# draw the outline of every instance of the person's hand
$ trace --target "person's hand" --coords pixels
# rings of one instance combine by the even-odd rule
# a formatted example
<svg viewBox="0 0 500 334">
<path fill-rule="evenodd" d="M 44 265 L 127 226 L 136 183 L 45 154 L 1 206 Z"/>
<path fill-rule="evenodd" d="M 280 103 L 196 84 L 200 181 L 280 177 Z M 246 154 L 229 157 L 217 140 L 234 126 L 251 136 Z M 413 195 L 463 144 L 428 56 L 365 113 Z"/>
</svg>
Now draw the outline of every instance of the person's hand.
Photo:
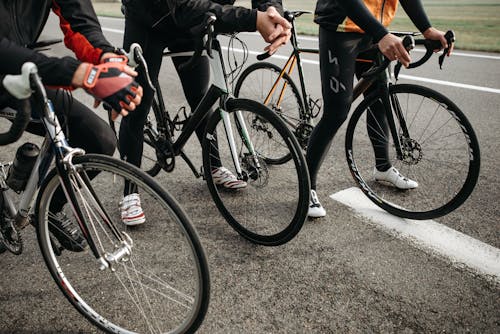
<svg viewBox="0 0 500 334">
<path fill-rule="evenodd" d="M 258 31 L 266 42 L 271 43 L 263 50 L 265 50 L 272 54 L 282 45 L 286 44 L 289 40 L 291 35 L 291 24 L 286 19 L 281 16 L 275 8 L 271 6 L 265 12 L 257 11 L 257 19 L 256 26 Z"/>
<path fill-rule="evenodd" d="M 82 63 L 77 69 L 73 77 L 72 83 L 73 87 L 83 87 L 90 95 L 94 96 L 97 102 L 95 107 L 102 101 L 110 106 L 113 110 L 118 111 L 121 115 L 126 116 L 128 112 L 134 110 L 141 101 L 143 93 L 142 88 L 135 82 L 133 77 L 138 74 L 129 68 L 125 62 L 117 62 L 109 61 L 98 65 L 94 65 L 87 63 Z M 116 112 L 113 116 L 117 116 Z M 126 73 L 131 73 L 132 76 Z"/>
<path fill-rule="evenodd" d="M 104 63 L 113 62 L 122 63 L 126 65 L 129 63 L 129 59 L 124 55 L 110 52 L 105 52 L 107 53 L 103 53 L 100 59 L 100 63 Z M 133 68 L 129 66 L 124 66 L 124 72 L 129 75 L 133 77 L 137 77 L 137 72 Z M 111 108 L 111 114 L 112 112 L 111 118 L 114 122 L 120 113 Z M 96 99 L 94 102 L 94 108 L 96 108 L 100 105 L 100 101 Z M 121 114 L 126 117 L 126 112 L 125 114 Z M 142 87 L 141 89 L 141 97 L 142 95 Z"/>
<path fill-rule="evenodd" d="M 427 39 L 432 40 L 438 40 L 441 42 L 442 48 L 448 48 L 448 44 L 445 35 L 445 33 L 439 30 L 432 27 L 431 27 L 427 29 L 427 30 L 423 32 L 423 36 Z M 449 49 L 446 56 L 450 56 L 452 52 L 454 47 L 454 43 L 453 42 Z M 437 49 L 433 51 L 436 52 L 440 51 L 440 49 Z"/>
<path fill-rule="evenodd" d="M 409 54 L 405 48 L 400 38 L 388 32 L 378 43 L 378 48 L 388 59 L 392 61 L 397 60 L 401 62 L 403 66 L 407 67 L 410 63 L 411 59 Z"/>
</svg>

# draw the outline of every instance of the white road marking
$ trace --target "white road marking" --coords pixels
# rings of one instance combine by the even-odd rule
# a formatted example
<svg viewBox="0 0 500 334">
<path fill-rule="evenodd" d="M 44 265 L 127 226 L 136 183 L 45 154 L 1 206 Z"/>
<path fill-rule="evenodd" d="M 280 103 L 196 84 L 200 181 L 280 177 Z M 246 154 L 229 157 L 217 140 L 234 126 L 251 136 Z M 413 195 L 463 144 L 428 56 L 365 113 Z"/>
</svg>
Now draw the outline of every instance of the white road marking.
<svg viewBox="0 0 500 334">
<path fill-rule="evenodd" d="M 122 29 L 117 29 L 102 27 L 102 31 L 106 31 L 115 33 L 122 34 L 124 33 L 124 30 Z"/>
<path fill-rule="evenodd" d="M 447 86 L 455 87 L 486 92 L 500 94 L 500 89 L 473 85 L 465 84 L 433 79 L 400 74 L 398 78 L 403 78 L 409 80 L 425 82 Z M 319 65 L 319 61 L 301 58 L 301 62 L 307 64 Z M 273 55 L 272 58 L 277 59 L 288 60 L 288 56 L 277 55 Z M 247 52 L 251 55 L 257 55 L 263 53 L 249 50 Z M 233 51 L 240 53 L 244 53 L 242 49 L 233 48 Z M 221 47 L 225 50 L 227 50 L 227 47 Z"/>
<path fill-rule="evenodd" d="M 353 209 L 359 214 L 369 219 L 374 223 L 382 227 L 398 237 L 408 239 L 415 244 L 422 248 L 426 249 L 450 259 L 452 263 L 459 266 L 464 265 L 499 282 L 500 282 L 500 249 L 498 249 L 443 225 L 431 220 L 426 220 L 422 221 L 405 219 L 394 216 L 381 209 L 371 202 L 362 192 L 359 188 L 353 187 L 330 195 L 331 198 Z"/>
</svg>

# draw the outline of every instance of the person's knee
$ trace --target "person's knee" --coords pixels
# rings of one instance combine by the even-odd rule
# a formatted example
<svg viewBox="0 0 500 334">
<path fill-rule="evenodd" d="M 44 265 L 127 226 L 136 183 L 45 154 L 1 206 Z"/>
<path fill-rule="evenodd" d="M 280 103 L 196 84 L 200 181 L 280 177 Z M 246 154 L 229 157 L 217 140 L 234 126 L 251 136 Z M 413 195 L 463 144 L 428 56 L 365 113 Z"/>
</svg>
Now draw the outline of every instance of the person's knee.
<svg viewBox="0 0 500 334">
<path fill-rule="evenodd" d="M 115 134 L 110 127 L 106 124 L 105 125 L 99 134 L 98 142 L 99 144 L 99 149 L 101 154 L 109 155 L 113 155 L 117 146 L 117 139 Z"/>
</svg>

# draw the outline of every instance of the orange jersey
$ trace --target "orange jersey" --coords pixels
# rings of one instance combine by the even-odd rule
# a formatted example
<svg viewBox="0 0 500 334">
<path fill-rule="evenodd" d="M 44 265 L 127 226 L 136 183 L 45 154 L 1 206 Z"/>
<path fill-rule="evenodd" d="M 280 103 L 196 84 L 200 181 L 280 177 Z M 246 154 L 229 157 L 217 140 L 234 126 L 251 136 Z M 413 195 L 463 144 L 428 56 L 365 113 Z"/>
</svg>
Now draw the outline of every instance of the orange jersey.
<svg viewBox="0 0 500 334">
<path fill-rule="evenodd" d="M 380 22 L 386 27 L 390 24 L 394 17 L 397 9 L 398 4 L 398 0 L 363 0 L 364 3 L 376 19 Z M 358 26 L 348 17 L 346 17 L 343 22 L 338 25 L 337 31 L 344 32 L 359 32 L 364 33 L 364 31 Z"/>
</svg>

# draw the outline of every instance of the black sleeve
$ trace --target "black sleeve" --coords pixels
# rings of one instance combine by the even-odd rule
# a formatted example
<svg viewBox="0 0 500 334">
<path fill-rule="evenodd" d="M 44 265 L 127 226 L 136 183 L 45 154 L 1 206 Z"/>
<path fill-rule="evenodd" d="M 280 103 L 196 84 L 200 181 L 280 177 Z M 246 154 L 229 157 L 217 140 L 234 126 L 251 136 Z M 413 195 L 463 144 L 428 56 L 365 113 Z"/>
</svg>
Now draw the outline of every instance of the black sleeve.
<svg viewBox="0 0 500 334">
<path fill-rule="evenodd" d="M 227 5 L 221 5 L 208 0 L 168 0 L 169 5 L 173 19 L 177 27 L 183 29 L 188 29 L 201 23 L 204 17 L 205 13 L 210 12 L 214 13 L 217 18 L 215 25 L 216 30 L 220 32 L 231 32 L 252 31 L 256 31 L 256 26 L 257 10 L 237 6 Z"/>
<path fill-rule="evenodd" d="M 89 62 L 97 65 L 103 52 L 111 52 L 116 49 L 107 41 L 102 32 L 100 24 L 95 13 L 94 9 L 90 0 L 53 0 L 53 10 L 59 18 L 60 22 L 60 26 L 65 36 L 64 40 L 67 47 L 71 49 L 81 61 Z"/>
<path fill-rule="evenodd" d="M 252 0 L 252 8 L 256 8 L 260 11 L 266 11 L 268 7 L 273 6 L 277 9 L 280 14 L 283 15 L 283 10 L 282 1 L 280 0 Z"/>
<path fill-rule="evenodd" d="M 424 10 L 421 0 L 399 0 L 403 8 L 414 24 L 420 32 L 423 32 L 432 26 Z"/>
<path fill-rule="evenodd" d="M 339 4 L 343 7 L 346 12 L 347 16 L 351 19 L 362 29 L 368 34 L 372 36 L 375 42 L 377 42 L 388 33 L 387 29 L 374 17 L 363 2 L 362 0 L 338 0 Z"/>
<path fill-rule="evenodd" d="M 0 59 L 3 59 L 0 63 L 0 74 L 20 74 L 22 65 L 26 62 L 32 62 L 37 65 L 39 74 L 44 84 L 50 86 L 68 87 L 71 86 L 71 80 L 80 62 L 70 57 L 58 58 L 46 56 L 40 53 L 18 45 L 5 38 L 0 38 Z"/>
</svg>

